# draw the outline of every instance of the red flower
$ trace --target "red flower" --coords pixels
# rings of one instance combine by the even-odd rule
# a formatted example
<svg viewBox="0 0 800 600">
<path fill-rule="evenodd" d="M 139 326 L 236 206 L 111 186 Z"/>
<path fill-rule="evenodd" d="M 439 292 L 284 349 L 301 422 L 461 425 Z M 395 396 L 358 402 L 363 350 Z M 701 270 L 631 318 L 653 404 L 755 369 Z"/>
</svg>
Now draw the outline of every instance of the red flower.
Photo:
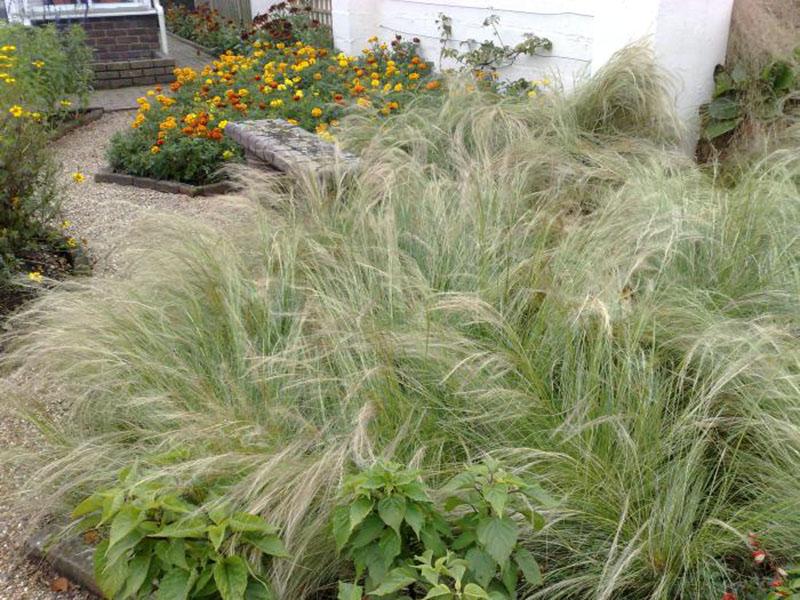
<svg viewBox="0 0 800 600">
<path fill-rule="evenodd" d="M 721 600 L 737 600 L 737 599 L 736 595 L 732 592 L 725 592 L 722 596 Z"/>
<path fill-rule="evenodd" d="M 770 580 L 769 586 L 775 588 L 782 587 L 783 583 L 782 579 L 778 578 L 776 578 L 771 581 Z"/>
<path fill-rule="evenodd" d="M 752 552 L 752 557 L 754 561 L 758 564 L 760 564 L 764 562 L 766 558 L 766 551 L 759 549 Z"/>
</svg>

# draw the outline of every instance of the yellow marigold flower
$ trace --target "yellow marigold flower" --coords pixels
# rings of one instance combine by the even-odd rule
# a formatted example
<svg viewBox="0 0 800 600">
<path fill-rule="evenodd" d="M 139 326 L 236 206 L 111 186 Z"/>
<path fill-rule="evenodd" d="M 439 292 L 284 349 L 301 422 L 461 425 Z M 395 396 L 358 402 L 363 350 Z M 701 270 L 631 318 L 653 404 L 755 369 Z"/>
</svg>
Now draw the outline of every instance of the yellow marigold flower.
<svg viewBox="0 0 800 600">
<path fill-rule="evenodd" d="M 72 104 L 71 100 L 63 99 L 59 101 L 60 105 L 64 107 L 70 107 Z"/>
<path fill-rule="evenodd" d="M 373 87 L 379 87 L 380 85 L 380 81 L 376 79 L 372 79 L 369 84 Z"/>
<path fill-rule="evenodd" d="M 269 105 L 274 108 L 279 107 L 283 105 L 283 100 L 281 99 L 275 99 L 270 101 Z"/>
<path fill-rule="evenodd" d="M 347 60 L 345 59 L 340 59 L 338 62 L 338 63 L 341 68 L 346 68 L 348 65 L 349 64 Z"/>
<path fill-rule="evenodd" d="M 222 157 L 225 161 L 230 159 L 234 156 L 234 152 L 228 149 L 227 149 L 222 153 Z"/>
<path fill-rule="evenodd" d="M 12 77 L 7 77 L 3 80 L 8 84 L 12 84 L 16 82 L 16 79 Z"/>
<path fill-rule="evenodd" d="M 298 121 L 297 120 L 292 118 L 288 118 L 287 121 L 289 124 L 294 125 L 298 125 Z"/>
<path fill-rule="evenodd" d="M 32 271 L 28 273 L 28 279 L 33 282 L 36 283 L 41 283 L 43 280 L 43 276 L 41 272 L 37 271 Z"/>
<path fill-rule="evenodd" d="M 323 131 L 318 133 L 318 136 L 322 139 L 326 141 L 331 142 L 335 141 L 335 139 L 333 135 L 328 131 Z"/>
<path fill-rule="evenodd" d="M 222 120 L 218 123 L 217 127 L 220 129 L 224 130 L 228 123 L 228 121 L 226 120 Z"/>
<path fill-rule="evenodd" d="M 150 153 L 155 155 L 156 153 L 157 155 L 160 151 L 160 147 L 155 145 L 150 148 Z"/>
<path fill-rule="evenodd" d="M 45 62 L 41 60 L 36 60 L 32 62 L 32 64 L 35 68 L 40 69 L 45 65 Z"/>
<path fill-rule="evenodd" d="M 85 176 L 79 171 L 77 171 L 72 174 L 72 178 L 76 183 L 80 183 L 84 182 L 85 178 Z"/>
<path fill-rule="evenodd" d="M 156 92 L 153 90 L 148 90 L 146 93 L 147 96 L 155 96 Z"/>
<path fill-rule="evenodd" d="M 0 51 L 5 52 L 12 52 L 16 50 L 16 46 L 12 45 L 5 45 L 1 47 L 0 46 Z"/>
<path fill-rule="evenodd" d="M 361 97 L 357 99 L 357 105 L 361 106 L 362 107 L 367 107 L 371 106 L 371 102 L 367 98 Z"/>
<path fill-rule="evenodd" d="M 36 121 L 40 121 L 42 118 L 42 116 L 40 112 L 32 112 L 30 115 L 32 119 L 33 119 Z"/>
<path fill-rule="evenodd" d="M 69 237 L 68 239 L 67 237 L 66 243 L 69 248 L 74 248 L 78 246 L 78 244 L 77 240 L 73 237 Z"/>
<path fill-rule="evenodd" d="M 322 114 L 322 110 L 318 107 L 314 107 L 311 111 L 311 113 L 312 117 L 319 118 Z"/>
<path fill-rule="evenodd" d="M 404 88 L 403 84 L 398 82 L 394 87 L 394 91 L 399 92 L 403 90 Z"/>
<path fill-rule="evenodd" d="M 23 114 L 23 110 L 21 106 L 17 105 L 14 105 L 10 107 L 8 111 L 12 116 L 16 118 L 20 118 Z"/>
<path fill-rule="evenodd" d="M 374 43 L 378 41 L 378 36 L 374 35 L 367 39 L 368 43 Z"/>
<path fill-rule="evenodd" d="M 532 98 L 537 96 L 537 94 L 536 90 L 529 90 L 527 93 L 528 97 L 530 97 Z"/>
<path fill-rule="evenodd" d="M 408 75 L 408 79 L 411 80 L 416 80 L 420 78 L 420 77 L 419 73 L 413 72 Z"/>
</svg>

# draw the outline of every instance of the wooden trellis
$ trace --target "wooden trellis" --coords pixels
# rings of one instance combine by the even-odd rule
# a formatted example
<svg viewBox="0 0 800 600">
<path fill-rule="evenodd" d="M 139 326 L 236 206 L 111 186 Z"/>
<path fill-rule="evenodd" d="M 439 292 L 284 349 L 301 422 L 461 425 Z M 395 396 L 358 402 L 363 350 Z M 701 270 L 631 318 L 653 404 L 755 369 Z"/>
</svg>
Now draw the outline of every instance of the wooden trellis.
<svg viewBox="0 0 800 600">
<path fill-rule="evenodd" d="M 324 25 L 331 27 L 332 23 L 331 11 L 332 9 L 332 0 L 311 0 L 312 17 Z"/>
</svg>

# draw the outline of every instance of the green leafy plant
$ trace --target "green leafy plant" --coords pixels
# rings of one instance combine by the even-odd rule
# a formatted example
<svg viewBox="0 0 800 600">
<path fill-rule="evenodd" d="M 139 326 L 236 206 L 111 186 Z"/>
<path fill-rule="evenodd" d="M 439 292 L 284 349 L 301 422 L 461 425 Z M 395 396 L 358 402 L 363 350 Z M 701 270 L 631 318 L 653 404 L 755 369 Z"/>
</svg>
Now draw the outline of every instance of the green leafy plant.
<svg viewBox="0 0 800 600">
<path fill-rule="evenodd" d="M 774 121 L 784 115 L 788 104 L 797 103 L 790 95 L 798 87 L 798 73 L 795 63 L 784 60 L 776 60 L 764 67 L 758 75 L 750 73 L 741 63 L 728 68 L 718 65 L 714 78 L 715 87 L 712 101 L 706 105 L 703 112 L 704 120 L 703 135 L 706 140 L 713 140 L 734 132 L 749 119 L 753 119 L 764 122 Z"/>
<path fill-rule="evenodd" d="M 218 11 L 204 4 L 200 4 L 193 10 L 182 4 L 170 4 L 165 12 L 165 20 L 168 29 L 177 35 L 201 45 L 214 53 L 220 54 L 237 46 L 240 40 L 242 29 L 229 19 L 224 18 Z"/>
<path fill-rule="evenodd" d="M 72 514 L 78 529 L 98 533 L 101 539 L 94 552 L 95 577 L 104 594 L 111 598 L 150 598 L 167 599 L 220 597 L 224 600 L 251 600 L 272 598 L 272 592 L 264 574 L 265 566 L 271 558 L 288 556 L 276 528 L 259 516 L 230 510 L 223 504 L 211 509 L 202 508 L 194 492 L 183 492 L 161 479 L 135 484 L 135 472 L 127 470 L 121 474 L 118 486 L 95 493 L 77 505 Z M 255 562 L 246 558 L 254 554 L 260 557 Z"/>
<path fill-rule="evenodd" d="M 544 519 L 533 505 L 552 504 L 552 499 L 537 485 L 528 483 L 502 469 L 496 461 L 488 460 L 483 463 L 469 467 L 450 481 L 435 494 L 446 498 L 440 508 L 430 500 L 430 493 L 419 479 L 419 473 L 393 464 L 380 464 L 347 480 L 345 492 L 350 502 L 335 510 L 333 525 L 337 545 L 354 563 L 356 583 L 340 583 L 339 600 L 359 599 L 364 589 L 369 597 L 383 598 L 416 597 L 434 598 L 501 599 L 516 598 L 519 585 L 538 586 L 542 580 L 538 564 L 531 553 L 519 544 L 521 523 L 535 532 L 544 525 Z"/>
<path fill-rule="evenodd" d="M 441 12 L 437 21 L 440 37 L 440 59 L 448 58 L 454 60 L 463 67 L 469 69 L 481 80 L 497 80 L 498 71 L 512 66 L 522 56 L 535 56 L 539 51 L 552 51 L 552 40 L 529 33 L 524 34 L 523 41 L 512 46 L 504 43 L 497 26 L 501 20 L 498 15 L 492 14 L 484 20 L 483 27 L 490 28 L 495 39 L 488 39 L 481 42 L 471 38 L 453 46 L 453 27 L 452 18 Z M 532 86 L 524 78 L 500 85 L 505 91 L 514 92 L 529 90 Z"/>
</svg>

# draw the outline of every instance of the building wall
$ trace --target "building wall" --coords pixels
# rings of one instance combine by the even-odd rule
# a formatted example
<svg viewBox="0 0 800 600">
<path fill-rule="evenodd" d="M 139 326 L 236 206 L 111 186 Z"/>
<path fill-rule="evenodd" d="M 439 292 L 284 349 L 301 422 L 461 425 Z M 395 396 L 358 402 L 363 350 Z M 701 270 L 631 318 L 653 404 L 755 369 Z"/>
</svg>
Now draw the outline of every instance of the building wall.
<svg viewBox="0 0 800 600">
<path fill-rule="evenodd" d="M 93 17 L 86 19 L 63 19 L 59 21 L 60 25 L 66 25 L 72 22 L 79 24 L 86 30 L 88 43 L 94 50 L 96 60 L 107 61 L 151 58 L 160 49 L 159 27 L 158 16 L 153 14 L 105 17 Z"/>
<path fill-rule="evenodd" d="M 716 64 L 724 62 L 733 0 L 333 0 L 333 32 L 336 46 L 351 54 L 359 53 L 370 35 L 377 35 L 383 40 L 390 40 L 397 34 L 420 38 L 423 55 L 441 67 L 451 66 L 446 62 L 441 65 L 439 34 L 436 21 L 442 12 L 452 18 L 452 37 L 456 44 L 471 38 L 480 41 L 494 39 L 491 29 L 481 26 L 485 18 L 493 14 L 500 16 L 499 31 L 503 42 L 512 45 L 520 41 L 527 32 L 548 38 L 553 42 L 553 51 L 534 57 L 521 57 L 513 67 L 503 72 L 508 79 L 552 77 L 568 88 L 579 79 L 599 70 L 615 52 L 629 44 L 645 39 L 652 44 L 658 62 L 673 79 L 676 107 L 687 128 L 686 143 L 687 149 L 693 146 L 698 134 L 698 107 L 709 99 L 713 88 L 713 71 Z"/>
</svg>

